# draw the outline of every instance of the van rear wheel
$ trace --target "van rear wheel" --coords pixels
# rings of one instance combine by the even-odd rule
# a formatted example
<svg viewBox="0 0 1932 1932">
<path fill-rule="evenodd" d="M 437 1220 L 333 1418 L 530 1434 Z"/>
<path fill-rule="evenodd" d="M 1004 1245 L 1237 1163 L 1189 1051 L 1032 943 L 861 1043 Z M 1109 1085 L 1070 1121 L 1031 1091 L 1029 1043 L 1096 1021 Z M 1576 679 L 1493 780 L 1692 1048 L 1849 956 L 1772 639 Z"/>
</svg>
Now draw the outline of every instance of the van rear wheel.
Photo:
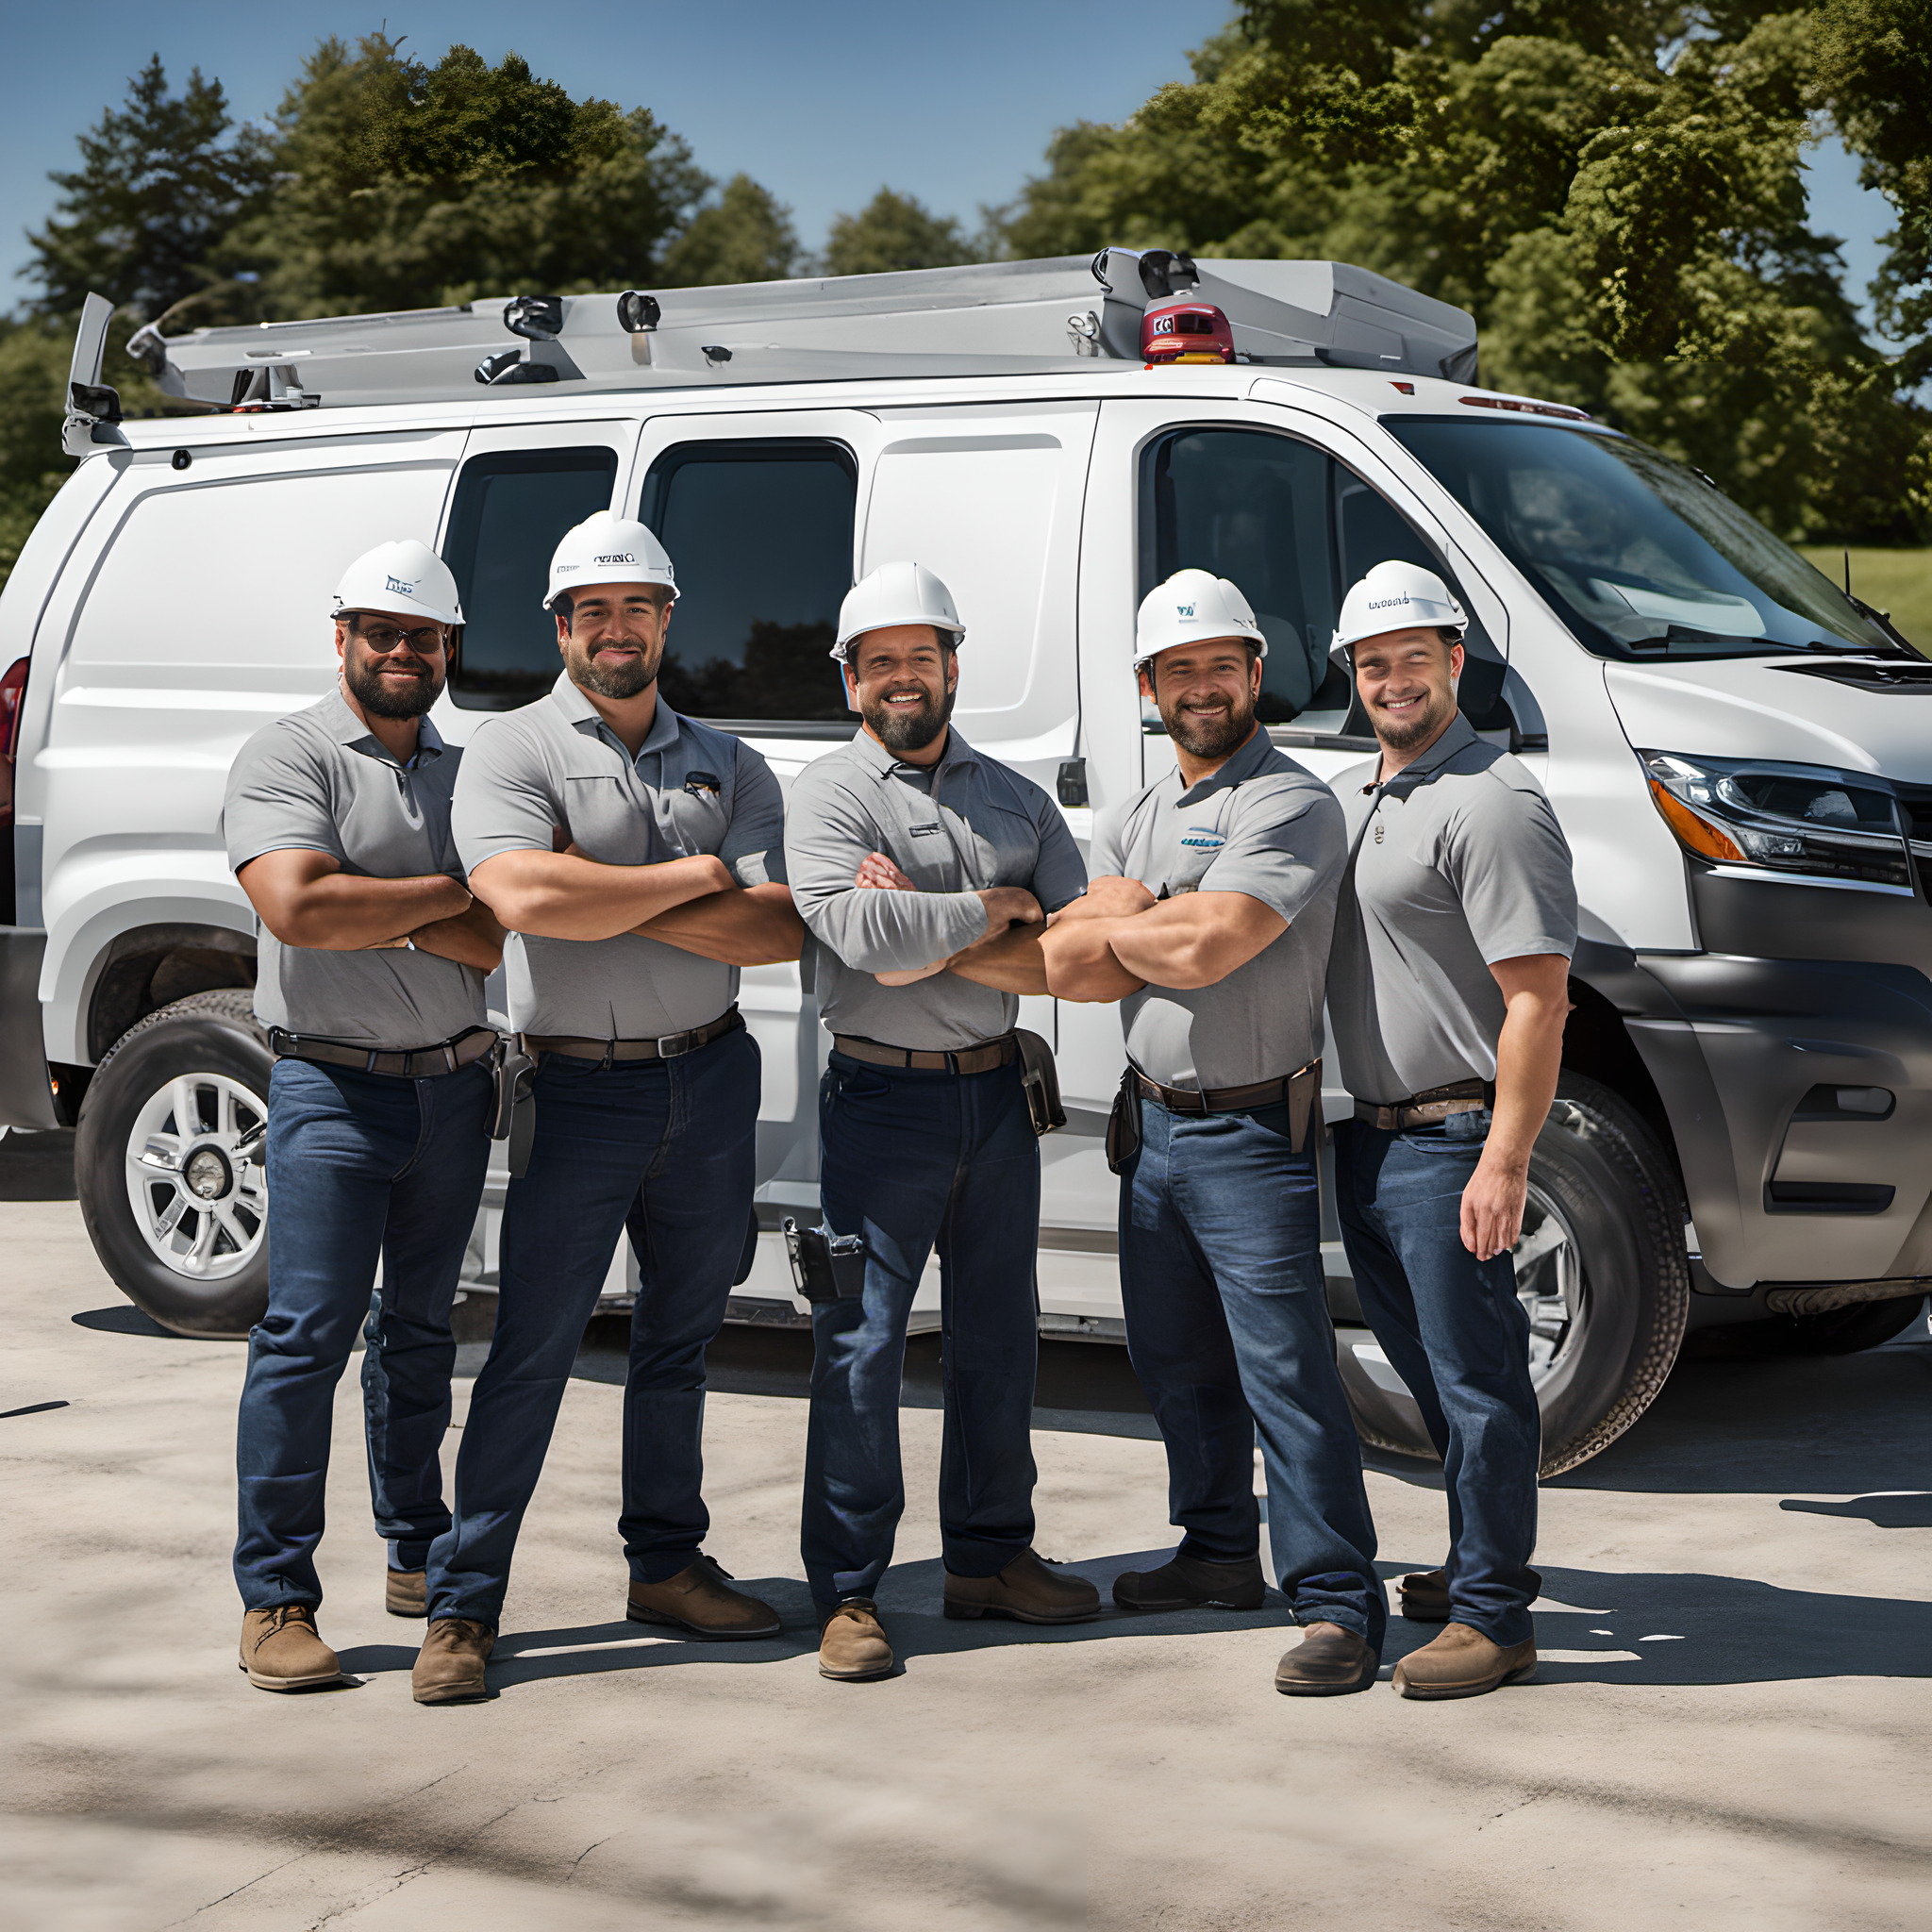
<svg viewBox="0 0 1932 1932">
<path fill-rule="evenodd" d="M 1523 1236 L 1514 1251 L 1518 1293 L 1530 1319 L 1529 1361 L 1542 1420 L 1541 1475 L 1554 1476 L 1591 1459 L 1633 1424 L 1659 1392 L 1676 1358 L 1688 1317 L 1690 1292 L 1681 1191 L 1669 1158 L 1636 1112 L 1602 1083 L 1566 1072 L 1532 1155 Z M 1339 1329 L 1338 1357 L 1360 1436 L 1368 1443 L 1407 1456 L 1437 1459 L 1420 1410 L 1369 1331 Z"/>
<path fill-rule="evenodd" d="M 266 1147 L 267 1099 L 273 1058 L 245 990 L 199 993 L 163 1008 L 133 1026 L 104 1058 L 86 1089 L 77 1124 L 75 1153 L 76 1189 L 90 1236 L 105 1267 L 129 1299 L 158 1323 L 186 1336 L 244 1337 L 266 1308 L 268 1286 Z"/>
</svg>

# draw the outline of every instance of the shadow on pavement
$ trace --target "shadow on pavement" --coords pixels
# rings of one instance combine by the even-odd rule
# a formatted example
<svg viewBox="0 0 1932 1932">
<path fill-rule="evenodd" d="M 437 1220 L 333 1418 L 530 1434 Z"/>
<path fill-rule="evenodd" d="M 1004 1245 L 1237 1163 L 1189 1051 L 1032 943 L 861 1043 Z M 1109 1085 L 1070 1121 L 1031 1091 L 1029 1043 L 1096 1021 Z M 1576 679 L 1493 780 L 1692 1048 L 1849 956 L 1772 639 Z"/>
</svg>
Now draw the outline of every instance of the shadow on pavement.
<svg viewBox="0 0 1932 1932">
<path fill-rule="evenodd" d="M 76 1313 L 71 1318 L 74 1324 L 99 1332 L 157 1338 L 177 1341 L 208 1339 L 181 1336 L 164 1327 L 132 1304 Z"/>
<path fill-rule="evenodd" d="M 77 1197 L 74 1177 L 74 1133 L 70 1128 L 32 1133 L 10 1130 L 0 1138 L 0 1202 L 42 1202 L 73 1200 Z"/>
<path fill-rule="evenodd" d="M 1880 1528 L 1932 1527 L 1932 1492 L 1906 1491 L 1879 1492 L 1835 1503 L 1789 1498 L 1779 1503 L 1781 1510 L 1867 1521 Z"/>
<path fill-rule="evenodd" d="M 1651 1574 L 1551 1569 L 1536 1611 L 1540 1663 L 1536 1683 L 1690 1686 L 1866 1677 L 1932 1677 L 1932 1603 L 1792 1591 L 1745 1579 L 1692 1574 Z M 1282 1631 L 1284 1650 L 1292 1642 L 1292 1612 L 1276 1591 L 1254 1613 L 1213 1609 L 1140 1616 L 1112 1608 L 1109 1585 L 1120 1571 L 1157 1565 L 1170 1553 L 1164 1549 L 1098 1557 L 1065 1567 L 1095 1583 L 1106 1607 L 1090 1623 L 1057 1626 L 1029 1625 L 1000 1619 L 949 1620 L 941 1612 L 943 1572 L 938 1558 L 893 1566 L 878 1592 L 880 1612 L 901 1667 L 924 1657 L 1028 1644 L 1088 1643 L 1124 1638 L 1190 1637 L 1272 1628 Z M 806 1586 L 796 1578 L 741 1579 L 743 1588 L 779 1610 L 786 1626 L 777 1637 L 752 1642 L 710 1642 L 664 1634 L 621 1619 L 591 1625 L 504 1633 L 490 1667 L 492 1690 L 555 1679 L 691 1665 L 764 1666 L 808 1655 L 816 1649 L 816 1617 Z M 384 1643 L 342 1651 L 343 1669 L 358 1673 L 408 1670 L 415 1649 Z M 1410 1624 L 1398 1616 L 1390 1620 L 1382 1671 L 1430 1641 L 1440 1626 Z M 1414 1565 L 1378 1564 L 1385 1578 Z"/>
</svg>

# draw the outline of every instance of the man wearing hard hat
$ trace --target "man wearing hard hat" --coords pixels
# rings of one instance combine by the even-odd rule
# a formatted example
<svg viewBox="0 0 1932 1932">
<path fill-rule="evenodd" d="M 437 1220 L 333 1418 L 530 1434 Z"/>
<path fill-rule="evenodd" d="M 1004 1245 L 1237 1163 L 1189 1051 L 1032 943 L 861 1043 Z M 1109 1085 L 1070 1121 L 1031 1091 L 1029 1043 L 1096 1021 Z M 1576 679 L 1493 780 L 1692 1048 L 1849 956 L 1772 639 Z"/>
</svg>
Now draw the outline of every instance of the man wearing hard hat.
<svg viewBox="0 0 1932 1932">
<path fill-rule="evenodd" d="M 1387 1618 L 1356 1436 L 1335 1358 L 1321 1256 L 1318 1175 L 1323 982 L 1345 853 L 1342 815 L 1329 789 L 1273 746 L 1256 715 L 1267 642 L 1245 598 L 1231 581 L 1190 568 L 1149 591 L 1140 609 L 1133 657 L 1142 694 L 1156 704 L 1174 747 L 1177 769 L 1096 820 L 1089 899 L 1063 913 L 1042 942 L 1050 990 L 1067 999 L 1121 1001 L 1128 1065 L 1108 1131 L 1108 1160 L 1122 1178 L 1119 1251 L 1129 1352 L 1168 1448 L 1171 1516 L 1184 1539 L 1166 1565 L 1116 1578 L 1115 1603 L 1133 1611 L 1259 1607 L 1265 1592 L 1252 1457 L 1257 1437 L 1266 1472 L 1270 1553 L 1306 1638 L 1280 1660 L 1274 1683 L 1287 1695 L 1330 1695 L 1374 1683 Z"/>
<path fill-rule="evenodd" d="M 240 1663 L 257 1688 L 288 1691 L 338 1681 L 338 1657 L 318 1634 L 315 1549 L 322 1536 L 334 1390 L 361 1332 L 370 1477 L 378 1530 L 391 1541 L 385 1603 L 395 1615 L 422 1616 L 425 1554 L 449 1523 L 439 1465 L 455 1356 L 449 1314 L 486 1176 L 494 1030 L 487 1024 L 483 978 L 499 961 L 504 933 L 467 889 L 451 831 L 451 794 L 460 758 L 425 717 L 444 685 L 452 629 L 463 621 L 451 574 L 421 541 L 381 544 L 349 565 L 333 598 L 339 683 L 322 702 L 258 730 L 238 752 L 228 777 L 222 820 L 229 861 L 261 922 L 255 1008 L 275 1053 L 266 1125 L 270 1274 L 268 1310 L 252 1333 L 238 1427 L 239 1517 L 234 1572 L 245 1607 Z M 200 1208 L 210 1254 L 238 1207 Z M 209 1171 L 216 1203 L 234 1178 Z M 195 1123 L 175 1123 L 184 1152 Z"/>
<path fill-rule="evenodd" d="M 1352 839 L 1327 985 L 1341 1077 L 1356 1101 L 1354 1119 L 1336 1127 L 1337 1208 L 1362 1312 L 1417 1403 L 1445 1468 L 1452 1544 L 1445 1569 L 1402 1579 L 1402 1614 L 1447 1628 L 1395 1667 L 1394 1687 L 1408 1698 L 1461 1698 L 1528 1678 L 1537 1665 L 1531 1619 L 1541 1417 L 1526 1361 L 1529 1335 L 1510 1252 L 1522 1233 L 1530 1151 L 1556 1095 L 1578 911 L 1569 849 L 1545 794 L 1516 758 L 1478 738 L 1457 706 L 1467 615 L 1438 575 L 1413 563 L 1378 563 L 1345 597 L 1335 643 L 1350 652 L 1357 692 L 1382 748 L 1378 761 L 1338 778 Z"/>
<path fill-rule="evenodd" d="M 858 1682 L 889 1674 L 894 1658 L 874 1601 L 904 1507 L 898 1416 L 908 1319 L 927 1258 L 937 1245 L 941 1263 L 945 1421 L 940 1481 L 945 1615 L 1059 1624 L 1098 1614 L 1091 1585 L 1056 1573 L 1033 1552 L 1031 1413 L 1037 1359 L 1035 1262 L 1041 1186 L 1036 1129 L 1024 1079 L 1017 994 L 1045 991 L 1039 942 L 1042 918 L 1081 894 L 1086 874 L 1061 813 L 1035 783 L 973 749 L 952 724 L 965 628 L 942 582 L 915 562 L 877 568 L 844 598 L 835 647 L 849 704 L 863 722 L 850 747 L 815 759 L 793 784 L 785 836 L 791 886 L 812 938 L 821 1017 L 833 1041 L 820 1105 L 823 1234 L 862 1241 L 862 1291 L 813 1303 L 815 1355 L 803 1507 L 802 1555 L 821 1624 L 820 1673 Z"/>
<path fill-rule="evenodd" d="M 536 1485 L 575 1353 L 627 1223 L 640 1271 L 624 1407 L 622 1533 L 629 1569 L 628 1617 L 710 1640 L 770 1637 L 780 1625 L 771 1607 L 733 1589 L 702 1546 L 709 1524 L 700 1490 L 705 1360 L 750 1241 L 759 1055 L 736 1005 L 740 967 L 797 958 L 802 932 L 784 883 L 780 789 L 763 758 L 741 740 L 675 713 L 657 688 L 676 590 L 671 560 L 644 525 L 604 511 L 567 532 L 554 554 L 545 606 L 554 613 L 563 670 L 546 697 L 485 723 L 473 740 L 455 804 L 456 836 L 477 891 L 512 933 L 506 952 L 511 1018 L 535 1069 L 527 1170 L 509 1184 L 502 1228 L 497 1324 L 489 1359 L 475 1383 L 457 1469 L 455 1524 L 430 1553 L 428 1633 L 413 1676 L 417 1701 L 439 1704 L 481 1697 L 521 1518 Z"/>
</svg>

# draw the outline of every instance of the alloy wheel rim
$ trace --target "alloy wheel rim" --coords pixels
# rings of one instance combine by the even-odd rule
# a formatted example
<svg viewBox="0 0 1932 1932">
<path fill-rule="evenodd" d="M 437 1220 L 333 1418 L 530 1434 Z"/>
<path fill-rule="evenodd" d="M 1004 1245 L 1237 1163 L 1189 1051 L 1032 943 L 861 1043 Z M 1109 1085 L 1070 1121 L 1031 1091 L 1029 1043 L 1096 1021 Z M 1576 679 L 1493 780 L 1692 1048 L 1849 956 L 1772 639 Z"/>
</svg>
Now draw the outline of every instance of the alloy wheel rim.
<svg viewBox="0 0 1932 1932">
<path fill-rule="evenodd" d="M 1580 1331 L 1586 1293 L 1578 1241 L 1558 1202 L 1532 1179 L 1528 1183 L 1522 1236 L 1512 1251 L 1517 1295 L 1529 1322 L 1528 1355 L 1532 1381 L 1540 1387 L 1559 1370 Z"/>
<path fill-rule="evenodd" d="M 267 1218 L 265 1147 L 266 1104 L 252 1089 L 225 1074 L 196 1073 L 177 1076 L 152 1095 L 137 1114 L 128 1133 L 125 1158 L 127 1191 L 135 1223 L 155 1257 L 174 1274 L 201 1283 L 229 1278 L 250 1266 L 265 1236 Z"/>
</svg>

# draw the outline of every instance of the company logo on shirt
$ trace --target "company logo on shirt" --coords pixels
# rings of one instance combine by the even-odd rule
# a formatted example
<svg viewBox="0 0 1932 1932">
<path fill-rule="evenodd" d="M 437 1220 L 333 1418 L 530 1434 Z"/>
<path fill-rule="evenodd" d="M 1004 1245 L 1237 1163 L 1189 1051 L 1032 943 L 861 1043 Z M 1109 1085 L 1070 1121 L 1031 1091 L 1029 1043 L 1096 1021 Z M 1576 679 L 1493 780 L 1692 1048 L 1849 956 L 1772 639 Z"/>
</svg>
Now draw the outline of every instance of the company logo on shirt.
<svg viewBox="0 0 1932 1932">
<path fill-rule="evenodd" d="M 940 823 L 914 824 L 908 828 L 910 836 L 915 838 L 941 834 L 942 827 Z"/>
<path fill-rule="evenodd" d="M 1225 843 L 1224 837 L 1213 828 L 1189 827 L 1180 841 L 1183 846 L 1208 850 L 1217 849 Z"/>
</svg>

